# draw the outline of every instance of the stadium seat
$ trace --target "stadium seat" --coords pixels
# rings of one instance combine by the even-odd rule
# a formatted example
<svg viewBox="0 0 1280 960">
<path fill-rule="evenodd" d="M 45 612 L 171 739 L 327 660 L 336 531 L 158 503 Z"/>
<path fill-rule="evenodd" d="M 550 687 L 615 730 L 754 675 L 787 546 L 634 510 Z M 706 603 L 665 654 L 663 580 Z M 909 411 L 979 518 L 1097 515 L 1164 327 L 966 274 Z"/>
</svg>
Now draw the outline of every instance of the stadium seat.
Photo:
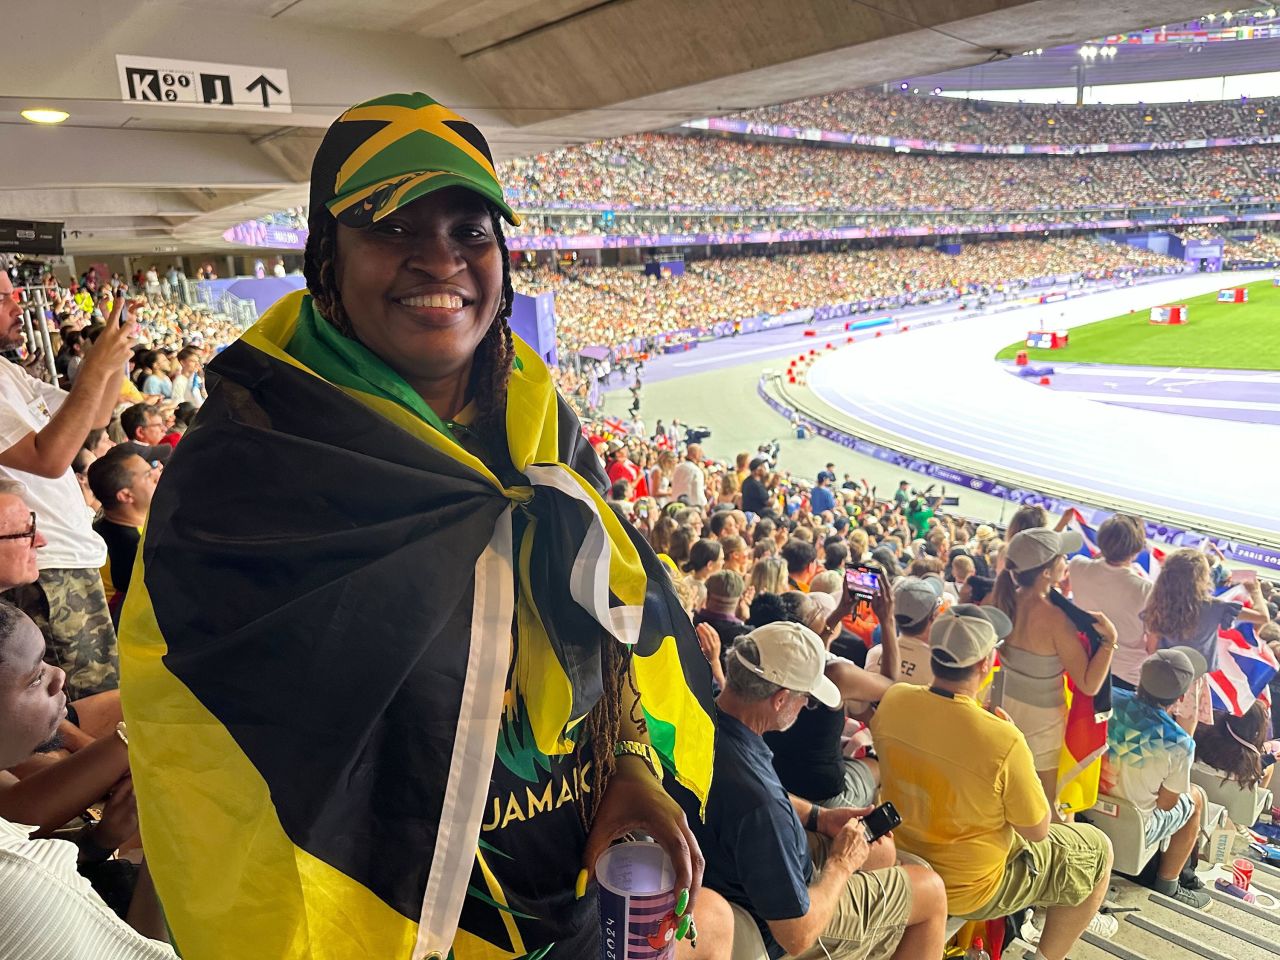
<svg viewBox="0 0 1280 960">
<path fill-rule="evenodd" d="M 1150 859 L 1162 848 L 1162 844 L 1149 844 L 1145 842 L 1145 828 L 1141 813 L 1133 804 L 1121 798 L 1101 794 L 1096 804 L 1080 817 L 1092 824 L 1108 836 L 1112 844 L 1114 855 L 1113 867 L 1115 871 L 1132 876 L 1139 875 Z"/>
<path fill-rule="evenodd" d="M 1191 780 L 1203 789 L 1209 802 L 1221 805 L 1226 809 L 1227 816 L 1237 825 L 1250 826 L 1257 822 L 1263 811 L 1270 809 L 1272 802 L 1272 791 L 1262 788 L 1245 789 L 1237 783 L 1229 781 L 1224 784 L 1222 774 L 1198 762 L 1192 767 Z"/>
<path fill-rule="evenodd" d="M 735 904 L 729 903 L 734 918 L 731 960 L 768 960 L 768 954 L 754 920 L 746 910 Z"/>
</svg>

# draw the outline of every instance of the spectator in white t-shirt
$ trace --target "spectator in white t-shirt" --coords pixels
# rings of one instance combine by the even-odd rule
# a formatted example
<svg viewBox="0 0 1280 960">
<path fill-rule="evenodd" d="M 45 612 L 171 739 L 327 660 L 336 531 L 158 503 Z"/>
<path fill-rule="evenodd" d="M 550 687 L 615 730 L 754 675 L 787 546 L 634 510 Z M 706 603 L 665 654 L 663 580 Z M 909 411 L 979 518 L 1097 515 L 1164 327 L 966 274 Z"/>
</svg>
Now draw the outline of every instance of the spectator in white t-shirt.
<svg viewBox="0 0 1280 960">
<path fill-rule="evenodd" d="M 92 530 L 93 518 L 70 465 L 92 429 L 106 429 L 118 400 L 136 324 L 131 307 L 126 324 L 121 324 L 126 298 L 117 295 L 104 330 L 90 350 L 69 393 L 36 379 L 14 364 L 0 359 L 0 478 L 17 481 L 26 488 L 25 501 L 40 519 L 40 530 L 49 542 L 40 552 L 40 577 L 35 583 L 12 590 L 7 596 L 36 622 L 46 639 L 48 660 L 66 671 L 72 699 L 118 687 L 116 642 L 99 573 L 106 556 L 105 544 Z M 0 270 L 0 350 L 20 346 L 23 336 L 22 313 L 8 275 Z"/>
<path fill-rule="evenodd" d="M 681 499 L 691 507 L 705 508 L 707 502 L 705 491 L 705 475 L 702 464 L 703 454 L 701 446 L 696 443 L 688 445 L 685 458 L 676 467 L 672 478 L 671 493 L 673 499 Z"/>
<path fill-rule="evenodd" d="M 898 636 L 899 668 L 891 679 L 928 687 L 933 681 L 929 632 L 938 614 L 943 608 L 944 585 L 940 578 L 930 576 L 925 578 L 911 577 L 900 578 L 893 584 L 893 605 Z M 868 651 L 865 669 L 873 674 L 883 672 L 881 665 L 883 646 L 878 644 Z"/>
<path fill-rule="evenodd" d="M 1083 609 L 1102 612 L 1116 626 L 1118 645 L 1111 665 L 1113 686 L 1130 691 L 1136 690 L 1141 666 L 1147 656 L 1141 612 L 1145 607 L 1153 589 L 1152 581 L 1141 575 L 1132 563 L 1145 547 L 1145 532 L 1143 522 L 1135 516 L 1116 514 L 1104 521 L 1096 534 L 1102 557 L 1092 559 L 1077 555 L 1069 560 L 1068 575 L 1074 602 Z"/>
</svg>

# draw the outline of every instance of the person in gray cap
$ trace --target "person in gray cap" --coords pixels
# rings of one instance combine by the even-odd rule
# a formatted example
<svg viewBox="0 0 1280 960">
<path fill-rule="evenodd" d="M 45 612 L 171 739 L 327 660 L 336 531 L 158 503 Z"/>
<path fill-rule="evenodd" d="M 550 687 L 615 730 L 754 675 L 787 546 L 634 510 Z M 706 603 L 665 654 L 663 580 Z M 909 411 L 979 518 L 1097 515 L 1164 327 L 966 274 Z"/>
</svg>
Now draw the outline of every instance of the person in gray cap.
<svg viewBox="0 0 1280 960">
<path fill-rule="evenodd" d="M 1207 909 L 1211 899 L 1193 873 L 1196 846 L 1206 799 L 1201 789 L 1191 783 L 1190 775 L 1195 753 L 1195 740 L 1170 714 L 1170 708 L 1187 694 L 1208 669 L 1202 654 L 1190 647 L 1173 647 L 1153 653 L 1142 663 L 1137 691 L 1113 690 L 1113 714 L 1108 726 L 1108 750 L 1102 772 L 1102 787 L 1105 793 L 1125 799 L 1137 807 L 1142 816 L 1147 844 L 1169 843 L 1160 857 L 1153 889 L 1196 909 Z"/>
<path fill-rule="evenodd" d="M 894 831 L 897 848 L 926 859 L 946 883 L 949 914 L 975 920 L 1003 917 L 1032 906 L 1045 907 L 1047 917 L 1035 960 L 1063 960 L 1085 929 L 1103 936 L 1113 935 L 1118 925 L 1113 917 L 1097 914 L 1107 890 L 1112 858 L 1110 843 L 1102 832 L 1085 823 L 1054 823 L 1025 738 L 1004 713 L 985 710 L 978 697 L 995 662 L 997 648 L 1013 629 L 1009 618 L 996 608 L 959 604 L 937 617 L 930 631 L 933 683 L 929 688 L 900 683 L 889 688 L 871 725 L 882 773 L 882 799 L 894 803 L 904 822 Z"/>
<path fill-rule="evenodd" d="M 798 623 L 777 621 L 739 638 L 726 658 L 726 687 L 717 700 L 718 733 L 712 785 L 704 814 L 697 799 L 670 777 L 666 789 L 683 808 L 706 859 L 702 885 L 726 898 L 734 907 L 733 956 L 740 956 L 754 941 L 754 956 L 759 954 L 761 940 L 770 960 L 786 957 L 808 960 L 906 960 L 942 955 L 946 910 L 944 887 L 937 874 L 923 866 L 896 866 L 892 840 L 886 837 L 868 846 L 860 818 L 870 809 L 825 809 L 788 794 L 775 773 L 763 733 L 789 729 L 811 701 L 835 709 L 843 702 L 838 688 L 824 673 L 828 653 L 817 633 Z"/>
<path fill-rule="evenodd" d="M 926 686 L 933 682 L 929 631 L 943 606 L 944 584 L 937 576 L 901 578 L 893 584 L 893 605 L 898 636 L 899 658 L 890 675 L 893 680 Z M 880 672 L 883 645 L 876 645 L 867 653 L 866 670 L 873 672 Z"/>
<path fill-rule="evenodd" d="M 1010 618 L 1014 626 L 1001 655 L 1001 667 L 992 701 L 1003 707 L 1026 737 L 1046 795 L 1056 812 L 1060 790 L 1059 765 L 1066 733 L 1067 710 L 1063 679 L 1065 673 L 1078 691 L 1092 697 L 1108 682 L 1110 666 L 1117 642 L 1115 627 L 1102 613 L 1092 612 L 1096 627 L 1103 640 L 1092 657 L 1081 642 L 1078 628 L 1064 612 L 1061 598 L 1052 596 L 1067 571 L 1067 556 L 1082 548 L 1084 538 L 1076 531 L 1058 532 L 1041 526 L 1017 533 L 1008 544 L 1004 570 L 997 582 L 993 603 Z"/>
</svg>

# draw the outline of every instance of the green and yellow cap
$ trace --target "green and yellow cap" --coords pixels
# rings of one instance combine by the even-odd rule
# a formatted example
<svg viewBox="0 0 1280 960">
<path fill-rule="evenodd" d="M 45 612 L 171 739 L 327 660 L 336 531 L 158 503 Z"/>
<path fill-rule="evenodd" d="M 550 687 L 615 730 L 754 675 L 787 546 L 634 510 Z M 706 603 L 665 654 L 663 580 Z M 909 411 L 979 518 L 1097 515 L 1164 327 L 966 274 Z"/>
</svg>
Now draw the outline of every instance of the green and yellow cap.
<svg viewBox="0 0 1280 960">
<path fill-rule="evenodd" d="M 467 187 L 493 203 L 512 226 L 521 222 L 506 200 L 487 142 L 476 126 L 421 92 L 385 95 L 350 107 L 328 129 L 312 165 L 311 207 L 325 206 L 337 220 L 347 226 L 362 227 L 378 221 L 400 207 L 434 191 L 454 186 Z"/>
</svg>

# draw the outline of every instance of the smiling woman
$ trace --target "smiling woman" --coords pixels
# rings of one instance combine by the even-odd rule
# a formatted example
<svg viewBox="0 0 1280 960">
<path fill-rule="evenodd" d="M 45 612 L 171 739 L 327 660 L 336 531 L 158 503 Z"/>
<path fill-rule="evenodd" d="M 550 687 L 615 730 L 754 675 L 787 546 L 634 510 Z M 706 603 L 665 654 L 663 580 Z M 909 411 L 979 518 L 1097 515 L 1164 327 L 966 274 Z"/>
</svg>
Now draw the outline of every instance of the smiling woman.
<svg viewBox="0 0 1280 960">
<path fill-rule="evenodd" d="M 168 466 L 156 496 L 120 626 L 131 756 L 149 858 L 176 942 L 187 960 L 232 956 L 484 960 L 594 956 L 599 936 L 594 899 L 584 896 L 596 856 L 617 836 L 643 830 L 665 847 L 692 904 L 701 880 L 701 857 L 683 814 L 660 786 L 663 767 L 705 802 L 714 740 L 709 669 L 664 570 L 646 543 L 605 505 L 603 469 L 536 353 L 513 337 L 507 322 L 513 302 L 501 222 L 518 223 L 498 184 L 486 140 L 474 126 L 422 94 L 390 95 L 351 108 L 331 126 L 314 161 L 306 291 L 285 297 L 210 367 L 218 383 Z"/>
</svg>

